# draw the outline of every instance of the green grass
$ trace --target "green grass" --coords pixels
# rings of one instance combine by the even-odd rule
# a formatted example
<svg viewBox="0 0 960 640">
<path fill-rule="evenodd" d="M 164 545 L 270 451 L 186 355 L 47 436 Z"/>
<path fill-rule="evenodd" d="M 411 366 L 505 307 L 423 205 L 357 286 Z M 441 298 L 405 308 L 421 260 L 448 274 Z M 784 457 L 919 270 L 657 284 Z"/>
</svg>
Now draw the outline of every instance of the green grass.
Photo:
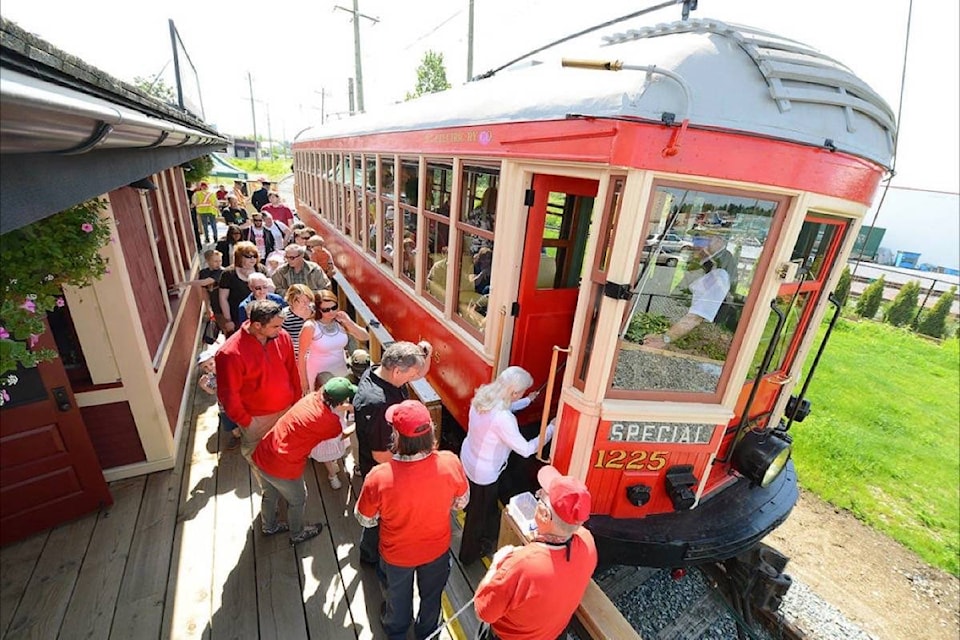
<svg viewBox="0 0 960 640">
<path fill-rule="evenodd" d="M 960 350 L 957 338 L 938 344 L 922 339 L 907 331 L 875 322 L 839 320 L 808 392 L 813 411 L 803 423 L 793 424 L 794 458 L 802 486 L 915 551 L 928 563 L 960 576 Z"/>
<path fill-rule="evenodd" d="M 255 169 L 256 160 L 253 158 L 229 158 L 228 161 L 234 166 L 247 172 L 251 180 L 255 180 L 262 175 L 275 182 L 279 181 L 283 177 L 291 173 L 290 166 L 293 161 L 289 158 L 272 160 L 261 158 L 259 162 L 259 168 Z"/>
</svg>

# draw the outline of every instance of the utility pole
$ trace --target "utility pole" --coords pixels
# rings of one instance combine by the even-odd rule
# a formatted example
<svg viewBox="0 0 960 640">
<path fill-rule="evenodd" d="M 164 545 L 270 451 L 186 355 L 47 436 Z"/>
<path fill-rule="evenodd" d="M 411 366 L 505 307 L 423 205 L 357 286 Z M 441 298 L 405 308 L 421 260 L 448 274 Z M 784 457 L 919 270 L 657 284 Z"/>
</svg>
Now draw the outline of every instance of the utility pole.
<svg viewBox="0 0 960 640">
<path fill-rule="evenodd" d="M 365 14 L 360 13 L 358 7 L 358 0 L 353 0 L 353 6 L 352 10 L 338 5 L 334 6 L 334 10 L 339 9 L 351 13 L 353 17 L 354 38 L 355 50 L 355 72 L 357 104 L 357 111 L 364 112 L 362 68 L 359 20 L 360 17 L 366 18 L 375 24 L 380 21 L 378 18 L 369 16 Z"/>
<path fill-rule="evenodd" d="M 267 101 L 266 106 L 267 119 L 268 133 L 268 151 L 270 160 L 274 160 L 273 142 L 271 126 L 270 113 L 269 103 Z"/>
<path fill-rule="evenodd" d="M 321 95 L 321 124 L 325 124 L 325 97 L 327 93 L 325 87 L 321 87 L 321 91 L 314 91 L 314 93 Z"/>
<path fill-rule="evenodd" d="M 254 100 L 252 86 L 252 80 L 250 72 L 248 70 L 248 80 L 253 126 L 253 133 L 255 148 L 255 169 L 259 169 L 259 162 L 260 158 L 259 147 L 259 142 L 257 138 L 256 117 Z"/>
<path fill-rule="evenodd" d="M 352 116 L 356 113 L 355 106 L 354 83 L 354 78 L 348 78 L 348 90 L 349 112 Z"/>
<path fill-rule="evenodd" d="M 471 82 L 473 79 L 473 53 L 474 31 L 474 0 L 469 0 L 468 25 L 468 40 L 467 63 L 467 82 Z"/>
</svg>

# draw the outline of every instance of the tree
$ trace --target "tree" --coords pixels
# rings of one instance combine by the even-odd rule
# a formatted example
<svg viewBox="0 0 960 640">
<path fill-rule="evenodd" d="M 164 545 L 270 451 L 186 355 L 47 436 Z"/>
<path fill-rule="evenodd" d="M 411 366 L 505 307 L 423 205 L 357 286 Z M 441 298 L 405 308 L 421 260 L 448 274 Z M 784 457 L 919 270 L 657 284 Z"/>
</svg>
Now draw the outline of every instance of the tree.
<svg viewBox="0 0 960 640">
<path fill-rule="evenodd" d="M 162 78 L 151 79 L 140 76 L 135 76 L 132 85 L 144 93 L 167 103 L 172 104 L 176 102 L 174 89 L 167 85 Z"/>
<path fill-rule="evenodd" d="M 443 91 L 452 87 L 447 78 L 443 58 L 443 54 L 428 50 L 425 54 L 417 70 L 417 82 L 413 93 L 407 93 L 405 99 L 410 100 L 428 93 L 433 93 Z"/>
<path fill-rule="evenodd" d="M 849 294 L 852 277 L 848 267 L 845 266 L 836 286 L 835 292 L 835 296 L 839 301 L 841 308 L 845 305 Z"/>
<path fill-rule="evenodd" d="M 886 310 L 884 314 L 884 321 L 897 327 L 908 325 L 915 317 L 919 295 L 920 285 L 918 281 L 914 280 L 903 285 L 895 298 Z"/>
<path fill-rule="evenodd" d="M 930 310 L 923 313 L 918 324 L 917 331 L 921 334 L 937 338 L 942 338 L 945 332 L 946 324 L 946 320 L 949 314 L 955 294 L 957 290 L 957 286 L 952 286 L 949 290 L 940 296 L 938 300 Z"/>
<path fill-rule="evenodd" d="M 872 282 L 864 291 L 858 300 L 855 309 L 856 316 L 873 319 L 880 307 L 883 297 L 883 291 L 885 284 L 883 275 Z"/>
<path fill-rule="evenodd" d="M 197 183 L 209 175 L 213 168 L 213 158 L 209 155 L 205 155 L 194 159 L 180 166 L 184 169 L 184 179 L 187 184 L 192 182 Z"/>
</svg>

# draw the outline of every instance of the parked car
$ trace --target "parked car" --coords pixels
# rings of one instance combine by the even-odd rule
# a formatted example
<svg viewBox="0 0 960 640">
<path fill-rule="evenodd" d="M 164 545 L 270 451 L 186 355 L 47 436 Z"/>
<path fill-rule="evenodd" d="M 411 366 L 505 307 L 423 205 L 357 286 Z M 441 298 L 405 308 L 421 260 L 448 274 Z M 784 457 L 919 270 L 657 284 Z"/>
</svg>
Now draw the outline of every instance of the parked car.
<svg viewBox="0 0 960 640">
<path fill-rule="evenodd" d="M 692 242 L 675 233 L 667 233 L 662 235 L 660 234 L 654 234 L 648 235 L 645 244 L 645 251 L 653 250 L 659 244 L 661 253 L 677 253 L 692 250 L 693 246 Z"/>
</svg>

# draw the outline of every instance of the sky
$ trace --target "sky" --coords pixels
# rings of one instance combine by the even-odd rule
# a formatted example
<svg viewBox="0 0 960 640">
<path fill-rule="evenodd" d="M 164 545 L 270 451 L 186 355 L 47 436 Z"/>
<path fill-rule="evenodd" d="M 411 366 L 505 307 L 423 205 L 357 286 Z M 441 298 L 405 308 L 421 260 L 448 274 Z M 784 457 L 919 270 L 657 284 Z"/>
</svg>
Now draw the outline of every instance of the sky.
<svg viewBox="0 0 960 640">
<path fill-rule="evenodd" d="M 355 74 L 351 0 L 274 0 L 270 3 L 168 0 L 160 4 L 91 0 L 73 4 L 50 0 L 3 0 L 0 13 L 27 30 L 123 80 L 158 76 L 173 84 L 168 18 L 173 19 L 199 76 L 205 118 L 222 132 L 240 137 L 252 135 L 251 86 L 258 134 L 288 141 L 306 127 L 319 124 L 321 117 L 344 117 L 348 111 L 347 80 Z M 896 241 L 907 244 L 937 240 L 933 255 L 945 264 L 960 262 L 960 214 L 957 194 L 960 190 L 960 4 L 955 0 L 919 0 L 913 4 L 894 185 L 908 195 L 918 189 L 945 193 L 913 206 L 911 197 L 889 196 L 877 224 L 883 227 L 887 216 L 895 216 L 905 238 Z M 884 97 L 896 113 L 900 107 L 909 0 L 775 0 L 701 0 L 693 16 L 749 25 L 801 41 L 844 63 Z M 401 100 L 415 87 L 417 67 L 427 49 L 443 53 L 449 80 L 455 85 L 467 80 L 468 0 L 358 0 L 361 15 L 360 25 L 365 107 L 369 112 Z M 631 0 L 474 0 L 474 76 L 552 40 L 657 3 Z M 542 60 L 598 43 L 600 34 L 680 19 L 681 6 L 673 6 L 615 26 L 537 56 Z"/>
</svg>

